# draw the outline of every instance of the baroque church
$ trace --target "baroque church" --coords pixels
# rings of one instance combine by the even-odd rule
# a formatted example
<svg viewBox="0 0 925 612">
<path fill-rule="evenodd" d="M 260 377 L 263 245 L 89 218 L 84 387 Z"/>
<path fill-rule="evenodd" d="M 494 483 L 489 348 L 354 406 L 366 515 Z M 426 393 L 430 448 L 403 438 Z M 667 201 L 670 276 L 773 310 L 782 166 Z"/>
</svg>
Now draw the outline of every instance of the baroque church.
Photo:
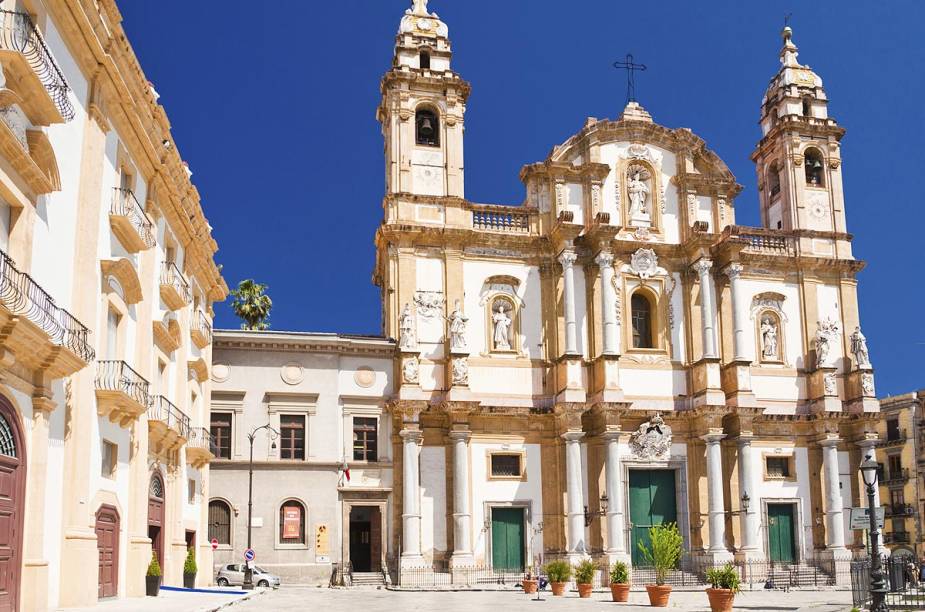
<svg viewBox="0 0 925 612">
<path fill-rule="evenodd" d="M 726 165 L 691 129 L 663 127 L 635 100 L 614 120 L 589 118 L 578 132 L 520 171 L 527 197 L 521 206 L 477 204 L 465 199 L 464 125 L 471 85 L 453 70 L 448 26 L 420 0 L 401 19 L 392 65 L 382 78 L 378 116 L 385 141 L 386 181 L 383 221 L 376 234 L 375 284 L 381 289 L 384 335 L 397 340 L 393 394 L 388 400 L 394 462 L 388 546 L 403 568 L 488 566 L 519 569 L 554 556 L 637 562 L 650 525 L 677 522 L 688 554 L 720 561 L 737 559 L 808 563 L 818 559 L 847 560 L 863 544 L 848 525 L 848 508 L 865 505 L 857 465 L 875 446 L 878 408 L 866 340 L 860 330 L 856 277 L 865 264 L 854 256 L 847 227 L 840 149 L 844 129 L 831 117 L 821 77 L 800 62 L 790 27 L 783 29 L 779 65 L 758 108 L 761 133 L 751 157 L 756 167 L 761 227 L 736 225 L 736 198 L 742 189 Z"/>
</svg>

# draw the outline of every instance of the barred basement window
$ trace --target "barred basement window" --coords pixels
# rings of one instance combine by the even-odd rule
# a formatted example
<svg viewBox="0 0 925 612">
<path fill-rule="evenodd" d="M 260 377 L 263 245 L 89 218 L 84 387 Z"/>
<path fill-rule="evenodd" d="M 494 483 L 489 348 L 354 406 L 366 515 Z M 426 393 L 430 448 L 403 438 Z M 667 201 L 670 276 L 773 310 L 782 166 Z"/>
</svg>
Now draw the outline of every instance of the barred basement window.
<svg viewBox="0 0 925 612">
<path fill-rule="evenodd" d="M 766 457 L 766 469 L 767 477 L 773 479 L 783 479 L 791 477 L 790 461 L 790 457 Z"/>
<path fill-rule="evenodd" d="M 514 478 L 519 478 L 522 474 L 522 466 L 521 462 L 522 456 L 519 454 L 511 454 L 493 453 L 490 458 L 491 468 L 491 477 Z"/>
</svg>

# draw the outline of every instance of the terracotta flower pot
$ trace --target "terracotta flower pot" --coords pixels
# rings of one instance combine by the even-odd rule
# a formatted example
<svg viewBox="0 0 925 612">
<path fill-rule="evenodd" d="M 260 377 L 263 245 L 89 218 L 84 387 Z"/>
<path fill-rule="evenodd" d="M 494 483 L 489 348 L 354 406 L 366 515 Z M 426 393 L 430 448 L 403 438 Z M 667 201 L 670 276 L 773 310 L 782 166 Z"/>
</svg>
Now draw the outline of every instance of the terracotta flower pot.
<svg viewBox="0 0 925 612">
<path fill-rule="evenodd" d="M 566 589 L 568 582 L 550 582 L 552 592 L 554 596 L 562 596 Z"/>
<path fill-rule="evenodd" d="M 646 588 L 650 602 L 651 607 L 667 607 L 672 587 L 668 585 L 647 584 Z"/>
<path fill-rule="evenodd" d="M 593 588 L 593 584 L 586 584 L 578 583 L 577 586 L 580 598 L 590 598 L 592 594 Z"/>
<path fill-rule="evenodd" d="M 613 602 L 627 602 L 629 597 L 630 587 L 629 583 L 611 583 L 610 586 Z"/>
<path fill-rule="evenodd" d="M 734 591 L 730 589 L 708 588 L 706 591 L 712 612 L 732 612 L 735 595 Z"/>
<path fill-rule="evenodd" d="M 538 580 L 527 579 L 522 580 L 523 588 L 525 594 L 535 594 L 538 589 Z"/>
</svg>

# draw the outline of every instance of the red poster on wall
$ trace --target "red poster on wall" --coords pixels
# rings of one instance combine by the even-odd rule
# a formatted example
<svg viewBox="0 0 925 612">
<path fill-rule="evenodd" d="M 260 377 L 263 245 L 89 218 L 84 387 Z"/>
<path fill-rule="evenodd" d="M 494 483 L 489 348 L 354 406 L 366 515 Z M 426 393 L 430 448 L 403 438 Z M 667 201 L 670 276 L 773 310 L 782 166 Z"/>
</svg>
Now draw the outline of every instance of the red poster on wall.
<svg viewBox="0 0 925 612">
<path fill-rule="evenodd" d="M 286 506 L 283 510 L 283 539 L 297 539 L 301 537 L 301 508 L 294 506 Z"/>
</svg>

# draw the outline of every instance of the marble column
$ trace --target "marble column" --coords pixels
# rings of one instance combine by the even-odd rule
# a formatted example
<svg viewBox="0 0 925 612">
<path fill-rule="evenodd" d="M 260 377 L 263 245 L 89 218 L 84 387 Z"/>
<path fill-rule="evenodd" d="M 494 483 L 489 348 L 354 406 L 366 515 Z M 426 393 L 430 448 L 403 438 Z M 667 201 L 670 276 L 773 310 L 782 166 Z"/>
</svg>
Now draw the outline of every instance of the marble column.
<svg viewBox="0 0 925 612">
<path fill-rule="evenodd" d="M 620 354 L 618 327 L 616 312 L 616 292 L 613 284 L 615 271 L 613 266 L 614 258 L 612 254 L 606 251 L 601 251 L 595 259 L 595 263 L 599 266 L 599 274 L 601 286 L 601 306 L 603 326 L 603 354 L 608 355 L 615 355 Z"/>
<path fill-rule="evenodd" d="M 586 555 L 582 470 L 580 441 L 585 433 L 581 431 L 569 431 L 562 435 L 566 442 L 567 510 L 568 529 L 567 534 L 567 548 L 568 556 L 574 560 Z"/>
<path fill-rule="evenodd" d="M 574 272 L 574 265 L 577 260 L 576 252 L 569 250 L 564 250 L 559 256 L 559 261 L 563 268 L 564 294 L 563 298 L 564 304 L 565 326 L 565 354 L 572 355 L 578 354 L 576 306 Z"/>
<path fill-rule="evenodd" d="M 617 561 L 630 562 L 630 556 L 626 549 L 624 502 L 624 495 L 619 465 L 619 438 L 622 432 L 616 431 L 605 431 L 602 435 L 606 445 L 605 468 L 606 491 L 609 501 L 608 508 L 606 513 L 607 537 L 605 552 L 610 563 Z"/>
<path fill-rule="evenodd" d="M 709 532 L 709 542 L 708 553 L 712 556 L 714 561 L 720 563 L 733 559 L 726 546 L 725 537 L 725 505 L 723 491 L 723 480 L 722 459 L 720 441 L 727 436 L 721 433 L 711 433 L 700 437 L 706 444 Z"/>
<path fill-rule="evenodd" d="M 840 479 L 838 459 L 838 445 L 841 440 L 829 438 L 820 442 L 823 452 L 824 489 L 826 504 L 826 548 L 835 556 L 849 556 L 845 545 L 843 502 L 840 484 Z"/>
<path fill-rule="evenodd" d="M 748 304 L 742 302 L 745 298 L 744 291 L 741 285 L 741 273 L 744 267 L 736 262 L 725 267 L 724 272 L 729 279 L 733 314 L 734 342 L 734 361 L 754 361 L 746 345 Z"/>
<path fill-rule="evenodd" d="M 423 565 L 423 558 L 421 554 L 420 545 L 421 516 L 419 502 L 419 448 L 422 438 L 422 432 L 417 429 L 403 429 L 400 433 L 403 443 L 403 508 L 402 521 L 403 533 L 401 559 L 403 566 Z"/>
<path fill-rule="evenodd" d="M 742 537 L 740 551 L 746 560 L 750 560 L 763 557 L 763 548 L 760 544 L 760 504 L 759 489 L 756 485 L 757 480 L 752 445 L 752 436 L 743 434 L 738 437 L 738 460 L 739 488 L 741 495 L 749 494 L 750 504 L 747 513 L 743 508 L 740 499 L 740 526 Z"/>
<path fill-rule="evenodd" d="M 693 266 L 693 270 L 698 273 L 701 288 L 700 293 L 702 328 L 703 358 L 714 358 L 718 357 L 716 346 L 716 317 L 713 281 L 710 271 L 712 267 L 712 261 L 705 259 L 700 259 Z"/>
<path fill-rule="evenodd" d="M 468 442 L 471 436 L 471 432 L 467 430 L 456 430 L 450 432 L 449 436 L 453 443 L 454 450 L 453 479 L 453 490 L 454 548 L 450 562 L 453 567 L 471 566 L 475 565 L 471 542 L 471 524 L 469 478 L 469 455 Z"/>
</svg>

